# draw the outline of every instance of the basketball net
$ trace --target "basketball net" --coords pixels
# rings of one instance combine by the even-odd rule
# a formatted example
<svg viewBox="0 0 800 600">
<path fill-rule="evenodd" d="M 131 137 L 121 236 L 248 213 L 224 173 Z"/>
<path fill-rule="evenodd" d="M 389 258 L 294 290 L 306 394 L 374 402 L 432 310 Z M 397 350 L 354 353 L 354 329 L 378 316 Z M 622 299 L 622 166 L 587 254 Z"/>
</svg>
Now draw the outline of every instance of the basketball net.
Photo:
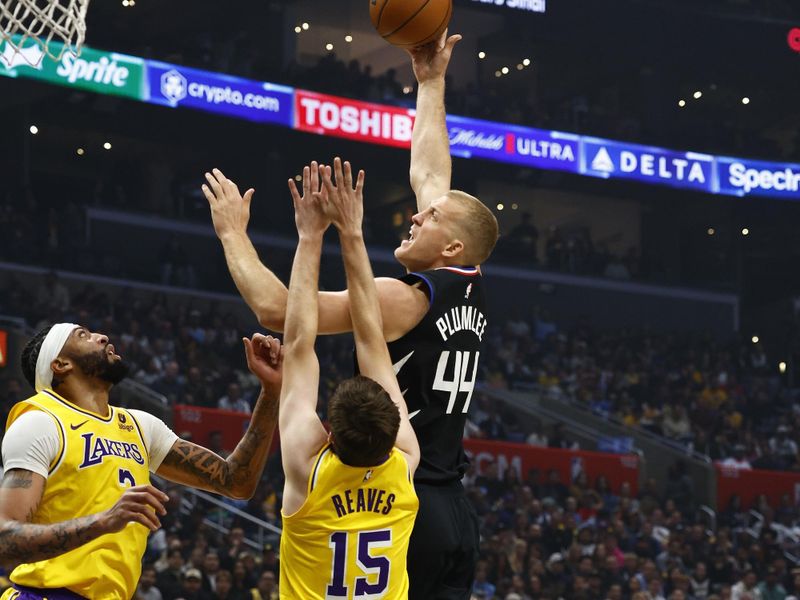
<svg viewBox="0 0 800 600">
<path fill-rule="evenodd" d="M 86 26 L 85 19 L 89 0 L 0 0 L 0 67 L 11 68 L 16 65 L 25 64 L 38 67 L 46 54 L 58 62 L 66 51 L 79 55 L 85 38 Z M 36 45 L 29 44 L 28 40 L 32 40 Z"/>
</svg>

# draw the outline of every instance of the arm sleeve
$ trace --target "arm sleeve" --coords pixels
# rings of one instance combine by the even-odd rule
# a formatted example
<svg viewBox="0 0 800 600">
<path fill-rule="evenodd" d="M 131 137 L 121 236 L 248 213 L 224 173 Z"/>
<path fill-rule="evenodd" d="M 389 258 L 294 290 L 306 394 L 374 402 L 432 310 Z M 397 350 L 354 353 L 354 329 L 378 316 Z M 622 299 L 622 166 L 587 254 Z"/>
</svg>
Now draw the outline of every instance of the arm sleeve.
<svg viewBox="0 0 800 600">
<path fill-rule="evenodd" d="M 56 423 L 51 416 L 39 410 L 32 410 L 20 416 L 6 432 L 2 445 L 3 470 L 22 469 L 34 472 L 47 479 L 49 474 L 50 466 L 59 454 L 60 440 Z"/>
<path fill-rule="evenodd" d="M 149 468 L 152 473 L 156 472 L 178 437 L 162 420 L 146 412 L 133 409 L 128 409 L 141 426 L 143 437 L 149 453 Z"/>
</svg>

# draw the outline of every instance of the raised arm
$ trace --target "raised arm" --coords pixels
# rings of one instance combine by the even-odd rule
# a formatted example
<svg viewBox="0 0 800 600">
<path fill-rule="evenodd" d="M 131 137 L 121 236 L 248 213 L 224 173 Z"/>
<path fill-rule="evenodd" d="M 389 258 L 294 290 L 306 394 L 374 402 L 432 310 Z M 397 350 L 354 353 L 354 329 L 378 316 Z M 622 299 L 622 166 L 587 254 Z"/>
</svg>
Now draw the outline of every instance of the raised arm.
<svg viewBox="0 0 800 600">
<path fill-rule="evenodd" d="M 226 459 L 206 448 L 188 441 L 180 439 L 175 442 L 157 471 L 158 475 L 177 483 L 217 493 L 231 498 L 248 499 L 255 493 L 268 457 L 277 421 L 281 384 L 283 354 L 280 342 L 270 336 L 255 334 L 252 339 L 243 338 L 248 366 L 261 382 L 262 388 L 246 431 L 234 450 Z"/>
<path fill-rule="evenodd" d="M 283 464 L 286 480 L 284 495 L 284 509 L 291 512 L 305 499 L 306 484 L 313 459 L 328 437 L 316 412 L 319 383 L 319 363 L 314 349 L 318 325 L 318 280 L 323 235 L 330 222 L 321 209 L 319 201 L 306 189 L 301 197 L 294 185 L 290 184 L 295 211 L 295 219 L 299 236 L 299 240 L 293 264 L 289 289 L 284 335 L 285 351 L 284 387 L 281 396 L 280 426 Z"/>
<path fill-rule="evenodd" d="M 412 474 L 419 463 L 420 451 L 417 439 L 409 420 L 407 406 L 399 387 L 384 336 L 381 312 L 377 290 L 362 234 L 364 172 L 360 171 L 354 189 L 352 171 L 349 162 L 345 162 L 343 167 L 340 159 L 336 158 L 334 162 L 336 185 L 332 182 L 329 166 L 323 174 L 323 181 L 328 193 L 334 221 L 340 236 L 346 273 L 357 356 L 361 374 L 372 379 L 381 385 L 398 407 L 401 419 L 396 441 L 396 446 L 407 455 Z"/>
<path fill-rule="evenodd" d="M 263 326 L 273 331 L 284 332 L 288 291 L 280 279 L 262 263 L 247 233 L 253 189 L 247 190 L 243 197 L 235 183 L 231 181 L 217 168 L 206 174 L 208 184 L 201 187 L 209 203 L 215 230 L 222 243 L 228 268 L 241 295 Z M 427 301 L 422 293 L 392 278 L 378 279 L 379 298 L 384 316 L 384 333 L 387 340 L 394 341 L 406 333 L 418 323 L 427 309 Z M 352 331 L 348 291 L 320 292 L 318 334 L 338 334 Z M 313 162 L 303 172 L 303 194 L 309 197 L 311 193 L 322 191 L 318 174 L 318 164 Z M 290 179 L 289 186 L 293 194 L 299 194 L 294 183 Z"/>
<path fill-rule="evenodd" d="M 103 535 L 119 531 L 132 522 L 139 523 L 153 532 L 160 527 L 158 516 L 166 514 L 163 504 L 168 498 L 164 493 L 149 485 L 128 488 L 112 509 L 95 514 L 52 524 L 36 524 L 30 523 L 40 504 L 46 482 L 43 476 L 25 469 L 10 469 L 4 475 L 0 489 L 0 564 L 10 567 L 22 563 L 29 563 L 52 558 L 74 549 Z"/>
<path fill-rule="evenodd" d="M 408 51 L 412 59 L 412 66 L 418 82 L 417 106 L 411 146 L 410 181 L 417 200 L 418 211 L 424 211 L 436 199 L 450 191 L 452 166 L 448 133 L 446 125 L 445 94 L 445 75 L 455 44 L 462 39 L 460 35 L 447 36 L 446 30 L 439 39 L 425 46 Z"/>
</svg>

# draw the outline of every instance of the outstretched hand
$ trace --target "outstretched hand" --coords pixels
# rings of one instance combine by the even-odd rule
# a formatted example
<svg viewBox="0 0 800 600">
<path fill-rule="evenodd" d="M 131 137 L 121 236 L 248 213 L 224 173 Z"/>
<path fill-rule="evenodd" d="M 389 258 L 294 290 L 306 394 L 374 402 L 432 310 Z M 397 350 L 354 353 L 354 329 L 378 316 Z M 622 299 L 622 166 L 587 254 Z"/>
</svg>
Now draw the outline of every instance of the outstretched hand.
<svg viewBox="0 0 800 600">
<path fill-rule="evenodd" d="M 425 45 L 407 50 L 412 59 L 412 66 L 416 79 L 420 83 L 436 79 L 444 79 L 455 45 L 463 38 L 459 33 L 448 37 L 448 30 L 445 30 L 438 40 Z"/>
<path fill-rule="evenodd" d="M 220 170 L 215 168 L 211 173 L 205 173 L 205 177 L 208 183 L 200 186 L 210 205 L 213 224 L 219 238 L 231 233 L 241 233 L 245 235 L 249 221 L 251 201 L 255 190 L 251 188 L 242 196 L 236 184 L 225 176 Z"/>
<path fill-rule="evenodd" d="M 310 166 L 304 167 L 302 178 L 302 188 L 303 192 L 301 196 L 293 179 L 288 179 L 288 184 L 294 205 L 297 230 L 300 235 L 322 235 L 330 224 L 331 220 L 325 208 L 327 201 L 327 192 L 324 187 L 320 185 L 319 174 L 322 168 L 314 160 Z"/>
<path fill-rule="evenodd" d="M 334 160 L 333 173 L 335 177 L 335 185 L 331 177 L 332 173 L 331 167 L 327 166 L 322 169 L 322 180 L 325 197 L 322 192 L 316 194 L 322 206 L 340 233 L 351 234 L 361 234 L 363 219 L 363 192 L 365 176 L 365 172 L 360 169 L 354 187 L 352 168 L 349 161 L 342 162 L 337 156 Z"/>
<path fill-rule="evenodd" d="M 256 333 L 250 339 L 243 338 L 247 363 L 249 370 L 258 377 L 264 387 L 270 386 L 279 389 L 282 381 L 283 348 L 279 340 L 271 336 Z"/>
</svg>

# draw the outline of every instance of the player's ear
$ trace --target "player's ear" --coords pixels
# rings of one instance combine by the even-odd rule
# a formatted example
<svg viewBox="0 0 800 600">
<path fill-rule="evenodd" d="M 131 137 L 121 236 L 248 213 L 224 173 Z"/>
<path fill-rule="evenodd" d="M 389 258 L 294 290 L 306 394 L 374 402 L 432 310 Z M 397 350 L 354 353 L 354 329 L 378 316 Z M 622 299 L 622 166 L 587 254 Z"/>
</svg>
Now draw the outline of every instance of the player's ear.
<svg viewBox="0 0 800 600">
<path fill-rule="evenodd" d="M 328 444 L 333 445 L 334 441 L 333 435 L 332 431 L 328 433 L 327 442 Z"/>
<path fill-rule="evenodd" d="M 449 259 L 456 257 L 463 254 L 464 249 L 464 245 L 462 241 L 457 238 L 449 243 L 447 247 L 443 250 L 442 255 Z"/>
<path fill-rule="evenodd" d="M 63 380 L 65 376 L 72 372 L 74 368 L 73 362 L 68 358 L 60 356 L 51 361 L 51 367 L 55 379 Z"/>
</svg>

